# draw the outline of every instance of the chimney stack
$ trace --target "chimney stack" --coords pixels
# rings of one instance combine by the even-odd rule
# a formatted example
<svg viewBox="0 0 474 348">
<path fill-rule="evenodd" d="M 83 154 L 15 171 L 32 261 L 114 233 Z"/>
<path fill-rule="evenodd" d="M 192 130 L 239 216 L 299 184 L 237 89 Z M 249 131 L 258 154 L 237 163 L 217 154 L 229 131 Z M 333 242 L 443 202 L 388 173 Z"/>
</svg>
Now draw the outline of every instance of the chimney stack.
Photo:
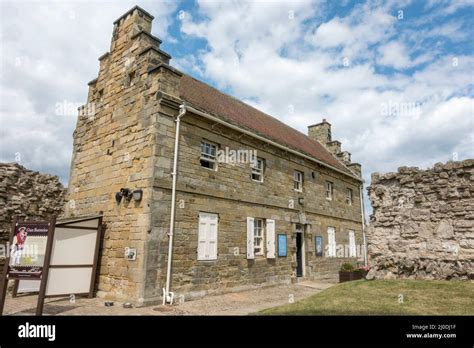
<svg viewBox="0 0 474 348">
<path fill-rule="evenodd" d="M 316 124 L 309 126 L 308 127 L 308 136 L 312 139 L 319 142 L 320 143 L 325 146 L 327 145 L 325 144 L 332 141 L 331 128 L 331 124 L 325 119 L 323 119 L 321 123 Z"/>
<path fill-rule="evenodd" d="M 361 176 L 361 168 L 360 164 L 356 163 L 351 163 L 351 155 L 349 152 L 341 150 L 341 142 L 336 140 L 332 140 L 331 125 L 325 118 L 321 122 L 310 126 L 308 126 L 308 137 L 318 142 L 322 145 L 332 154 L 358 176 Z"/>
<path fill-rule="evenodd" d="M 152 21 L 154 17 L 149 13 L 143 9 L 138 6 L 135 6 L 117 19 L 114 23 L 113 33 L 110 52 L 112 52 L 117 47 L 123 46 L 125 42 L 130 41 L 133 36 L 141 32 L 151 33 Z"/>
</svg>

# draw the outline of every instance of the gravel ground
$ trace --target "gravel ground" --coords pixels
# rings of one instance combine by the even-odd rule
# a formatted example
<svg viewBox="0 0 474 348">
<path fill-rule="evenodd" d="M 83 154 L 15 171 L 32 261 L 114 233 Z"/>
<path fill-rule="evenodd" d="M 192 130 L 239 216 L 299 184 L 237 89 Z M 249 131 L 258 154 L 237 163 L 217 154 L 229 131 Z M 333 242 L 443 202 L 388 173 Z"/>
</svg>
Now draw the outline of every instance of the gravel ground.
<svg viewBox="0 0 474 348">
<path fill-rule="evenodd" d="M 84 298 L 76 298 L 75 302 L 71 303 L 69 298 L 47 299 L 44 308 L 44 315 L 246 315 L 254 313 L 260 310 L 286 304 L 292 301 L 297 301 L 317 293 L 333 285 L 329 283 L 319 283 L 306 281 L 296 284 L 262 288 L 234 293 L 206 297 L 192 301 L 176 304 L 172 306 L 152 306 L 137 308 L 124 308 L 122 303 L 115 302 L 113 307 L 106 307 L 103 299 L 97 298 L 90 299 Z M 4 313 L 8 315 L 34 315 L 36 306 L 37 296 L 31 295 L 14 298 L 7 296 Z"/>
</svg>

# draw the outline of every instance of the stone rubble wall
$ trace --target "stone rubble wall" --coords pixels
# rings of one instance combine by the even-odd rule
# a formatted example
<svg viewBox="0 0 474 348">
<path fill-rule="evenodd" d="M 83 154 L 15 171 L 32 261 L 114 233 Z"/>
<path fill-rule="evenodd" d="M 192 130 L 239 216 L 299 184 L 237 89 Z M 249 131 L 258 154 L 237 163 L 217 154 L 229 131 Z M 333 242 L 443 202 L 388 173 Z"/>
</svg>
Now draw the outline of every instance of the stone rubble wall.
<svg viewBox="0 0 474 348">
<path fill-rule="evenodd" d="M 63 210 L 65 191 L 57 176 L 45 174 L 30 170 L 16 163 L 0 163 L 0 244 L 5 246 L 8 240 L 11 228 L 11 224 L 14 216 L 17 215 L 20 220 L 33 220 L 46 219 L 55 214 L 61 214 Z M 3 255 L 0 255 L 0 265 L 3 265 Z"/>
<path fill-rule="evenodd" d="M 369 259 L 372 267 L 368 275 L 368 279 L 410 278 L 415 279 L 474 279 L 474 160 L 470 159 L 460 162 L 436 163 L 433 168 L 426 170 L 404 167 L 399 168 L 397 173 L 373 173 L 368 191 L 373 210 L 367 232 Z"/>
</svg>

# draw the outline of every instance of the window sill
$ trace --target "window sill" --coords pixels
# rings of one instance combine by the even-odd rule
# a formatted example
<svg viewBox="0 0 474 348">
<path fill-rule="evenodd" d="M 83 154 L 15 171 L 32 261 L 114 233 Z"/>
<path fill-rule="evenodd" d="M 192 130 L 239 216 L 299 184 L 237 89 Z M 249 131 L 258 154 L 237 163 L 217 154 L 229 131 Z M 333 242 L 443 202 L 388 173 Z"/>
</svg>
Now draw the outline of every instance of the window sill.
<svg viewBox="0 0 474 348">
<path fill-rule="evenodd" d="M 215 172 L 217 172 L 217 168 L 211 168 L 205 167 L 201 165 L 200 167 L 207 170 Z"/>
</svg>

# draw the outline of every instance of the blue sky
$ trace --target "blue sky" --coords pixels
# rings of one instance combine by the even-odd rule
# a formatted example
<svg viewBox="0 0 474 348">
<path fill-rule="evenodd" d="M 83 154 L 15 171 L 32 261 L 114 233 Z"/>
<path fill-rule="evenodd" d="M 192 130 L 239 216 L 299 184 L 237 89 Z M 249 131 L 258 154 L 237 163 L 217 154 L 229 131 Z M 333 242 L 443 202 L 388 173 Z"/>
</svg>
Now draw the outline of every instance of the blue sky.
<svg viewBox="0 0 474 348">
<path fill-rule="evenodd" d="M 365 182 L 370 183 L 370 173 L 393 171 L 402 165 L 428 167 L 435 163 L 474 157 L 473 92 L 474 52 L 473 43 L 474 0 L 390 1 L 66 1 L 2 1 L 0 5 L 1 61 L 0 90 L 0 162 L 20 162 L 28 168 L 58 175 L 67 186 L 76 111 L 57 115 L 58 105 L 84 104 L 87 94 L 87 82 L 96 77 L 98 69 L 97 58 L 109 49 L 113 20 L 137 4 L 155 16 L 152 33 L 163 40 L 162 48 L 173 56 L 172 65 L 278 118 L 293 127 L 306 133 L 307 126 L 326 118 L 333 126 L 333 138 L 341 141 L 343 149 L 351 152 L 353 161 L 362 163 Z"/>
</svg>

